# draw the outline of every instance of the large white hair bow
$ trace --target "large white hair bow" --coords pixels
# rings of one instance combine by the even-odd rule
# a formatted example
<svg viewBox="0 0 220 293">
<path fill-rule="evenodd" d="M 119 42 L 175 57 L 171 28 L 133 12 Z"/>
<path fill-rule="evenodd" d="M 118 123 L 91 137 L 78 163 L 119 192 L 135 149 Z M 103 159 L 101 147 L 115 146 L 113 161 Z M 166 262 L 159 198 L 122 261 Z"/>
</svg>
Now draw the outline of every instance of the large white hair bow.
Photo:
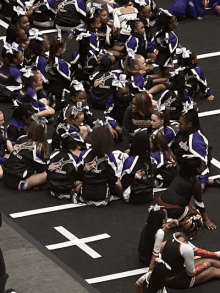
<svg viewBox="0 0 220 293">
<path fill-rule="evenodd" d="M 13 9 L 17 14 L 18 16 L 23 15 L 27 14 L 26 13 L 26 11 L 25 11 L 19 6 L 14 6 Z"/>
<path fill-rule="evenodd" d="M 184 114 L 188 113 L 188 111 L 193 109 L 194 107 L 194 102 L 193 101 L 189 103 L 187 100 L 184 104 L 183 102 L 183 106 L 182 115 L 186 115 Z"/>
<path fill-rule="evenodd" d="M 83 82 L 80 82 L 76 80 L 72 80 L 71 85 L 69 86 L 73 87 L 76 91 L 81 91 L 85 92 L 85 89 L 82 83 Z"/>
<path fill-rule="evenodd" d="M 31 68 L 24 68 L 26 67 L 22 68 L 20 71 L 24 74 L 22 75 L 26 77 L 26 78 L 30 78 L 30 76 L 34 76 L 34 75 Z"/>
<path fill-rule="evenodd" d="M 15 42 L 14 42 L 11 44 L 7 42 L 4 43 L 4 47 L 6 50 L 6 55 L 8 53 L 13 54 L 13 50 L 18 51 L 18 49 L 19 45 Z"/>
<path fill-rule="evenodd" d="M 29 39 L 32 40 L 30 39 L 35 39 L 41 41 L 45 40 L 41 37 L 38 36 L 41 34 L 39 30 L 34 28 L 31 28 L 29 31 Z"/>
</svg>

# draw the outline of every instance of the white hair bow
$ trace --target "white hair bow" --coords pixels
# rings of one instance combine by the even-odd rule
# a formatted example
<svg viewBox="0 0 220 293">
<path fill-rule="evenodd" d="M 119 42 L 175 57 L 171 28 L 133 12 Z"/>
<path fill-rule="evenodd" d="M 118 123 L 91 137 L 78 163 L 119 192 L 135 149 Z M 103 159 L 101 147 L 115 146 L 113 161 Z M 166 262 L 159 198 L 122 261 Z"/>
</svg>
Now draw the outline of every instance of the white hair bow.
<svg viewBox="0 0 220 293">
<path fill-rule="evenodd" d="M 127 53 L 128 51 L 128 56 L 132 58 L 134 61 L 135 57 L 135 52 L 130 48 L 128 48 Z"/>
<path fill-rule="evenodd" d="M 176 54 L 182 54 L 182 56 L 185 60 L 185 58 L 189 58 L 192 53 L 190 50 L 188 50 L 184 47 L 180 48 L 177 48 L 176 50 Z"/>
<path fill-rule="evenodd" d="M 76 117 L 78 114 L 78 113 L 82 111 L 82 102 L 77 102 L 77 106 L 73 108 L 72 107 L 71 115 L 75 116 L 74 117 L 75 119 Z"/>
<path fill-rule="evenodd" d="M 101 120 L 97 119 L 97 120 L 93 122 L 94 126 L 94 128 L 100 127 L 103 126 L 108 126 L 109 129 L 111 127 L 109 123 L 108 122 L 104 122 Z"/>
<path fill-rule="evenodd" d="M 183 102 L 183 106 L 182 115 L 186 115 L 184 114 L 188 113 L 188 111 L 193 109 L 194 107 L 194 102 L 193 101 L 189 103 L 187 100 L 184 104 Z"/>
<path fill-rule="evenodd" d="M 160 8 L 159 11 L 159 16 L 162 12 L 163 13 L 168 16 L 172 18 L 173 16 L 168 10 Z"/>
<path fill-rule="evenodd" d="M 45 40 L 41 37 L 38 36 L 41 34 L 39 30 L 34 28 L 31 28 L 29 31 L 29 39 L 32 40 L 30 39 L 35 39 L 41 41 Z"/>
<path fill-rule="evenodd" d="M 31 117 L 33 121 L 40 122 L 41 124 L 45 124 L 48 123 L 48 120 L 44 117 L 39 118 L 36 114 L 33 114 Z"/>
<path fill-rule="evenodd" d="M 85 37 L 89 37 L 92 35 L 89 33 L 85 33 L 83 32 L 81 33 L 77 36 L 76 41 L 80 41 L 81 40 Z"/>
<path fill-rule="evenodd" d="M 119 79 L 115 79 L 112 81 L 112 85 L 117 87 L 120 88 L 124 88 L 126 84 L 127 82 L 128 84 L 128 80 L 126 78 L 126 74 L 120 74 Z"/>
<path fill-rule="evenodd" d="M 13 9 L 17 14 L 19 17 L 21 15 L 25 15 L 27 13 L 19 6 L 14 6 Z"/>
<path fill-rule="evenodd" d="M 4 43 L 4 47 L 6 50 L 6 55 L 8 53 L 13 54 L 13 50 L 18 51 L 18 49 L 19 45 L 15 42 L 14 42 L 11 44 L 7 42 Z"/>
<path fill-rule="evenodd" d="M 160 209 L 165 207 L 163 206 L 161 206 L 157 204 L 155 205 L 153 205 L 155 206 L 151 205 L 148 210 L 150 213 L 153 209 L 154 212 L 162 210 Z"/>
<path fill-rule="evenodd" d="M 23 68 L 20 70 L 23 74 L 23 76 L 27 77 L 25 78 L 30 78 L 30 76 L 34 76 L 34 75 L 31 68 Z"/>
<path fill-rule="evenodd" d="M 83 82 L 80 82 L 76 80 L 72 80 L 71 85 L 69 86 L 71 86 L 77 91 L 81 91 L 85 92 L 85 89 L 82 83 Z"/>
</svg>

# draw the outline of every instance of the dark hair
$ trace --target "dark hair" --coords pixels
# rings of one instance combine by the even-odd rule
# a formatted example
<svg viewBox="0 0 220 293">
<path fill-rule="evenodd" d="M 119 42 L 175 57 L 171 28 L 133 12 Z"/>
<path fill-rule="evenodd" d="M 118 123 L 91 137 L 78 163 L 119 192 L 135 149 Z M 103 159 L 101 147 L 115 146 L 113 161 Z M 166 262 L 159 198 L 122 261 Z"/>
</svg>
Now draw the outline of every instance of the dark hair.
<svg viewBox="0 0 220 293">
<path fill-rule="evenodd" d="M 142 131 L 134 136 L 131 146 L 129 156 L 139 156 L 138 161 L 140 162 L 144 169 L 146 176 L 150 175 L 152 174 L 152 170 L 150 154 L 150 147 L 149 138 L 148 134 L 144 131 Z"/>
<path fill-rule="evenodd" d="M 191 53 L 188 58 L 184 58 L 183 59 L 182 54 L 178 54 L 177 56 L 178 64 L 182 67 L 192 67 L 192 62 L 196 56 L 196 55 L 192 50 Z"/>
<path fill-rule="evenodd" d="M 94 31 L 94 28 L 91 26 L 97 21 L 95 20 L 101 17 L 97 14 L 95 14 L 94 17 L 90 18 L 87 18 L 86 23 L 87 21 L 88 29 L 88 30 L 93 31 Z"/>
<path fill-rule="evenodd" d="M 130 25 L 132 32 L 130 33 L 134 33 L 134 29 L 138 26 L 138 23 L 142 23 L 143 22 L 139 19 L 134 19 L 136 20 L 130 20 L 126 23 L 129 25 Z"/>
<path fill-rule="evenodd" d="M 36 70 L 32 70 L 32 73 L 35 75 L 28 77 L 30 78 L 28 78 L 23 75 L 22 76 L 22 82 L 24 86 L 24 87 L 28 88 L 26 87 L 32 86 L 33 82 L 36 81 L 37 77 L 38 74 L 42 74 Z"/>
<path fill-rule="evenodd" d="M 176 160 L 176 158 L 171 149 L 168 145 L 166 137 L 160 132 L 158 132 L 156 136 L 151 140 L 153 146 L 151 151 L 154 152 L 161 151 L 163 153 L 167 160 L 170 160 L 172 158 L 175 162 Z"/>
<path fill-rule="evenodd" d="M 66 150 L 67 151 L 71 150 L 75 150 L 77 148 L 77 144 L 75 140 L 72 136 L 70 136 L 68 137 L 62 138 L 61 145 L 62 143 L 62 148 Z"/>
<path fill-rule="evenodd" d="M 113 63 L 111 59 L 109 54 L 105 54 L 101 59 L 99 69 L 100 67 L 100 71 L 110 71 Z"/>
<path fill-rule="evenodd" d="M 148 94 L 146 92 L 142 92 L 134 95 L 134 97 L 136 101 L 136 105 L 137 109 L 140 114 L 141 115 L 147 117 L 147 116 L 151 116 L 153 114 L 153 110 L 152 101 Z"/>
<path fill-rule="evenodd" d="M 165 85 L 166 85 L 167 89 L 177 91 L 181 98 L 184 103 L 185 101 L 185 95 L 184 97 L 185 89 L 185 75 L 183 71 L 180 71 L 177 75 L 173 76 L 170 77 L 168 81 Z"/>
<path fill-rule="evenodd" d="M 185 114 L 180 115 L 185 118 L 183 119 L 186 119 L 186 121 L 192 123 L 192 129 L 196 129 L 194 130 L 197 131 L 201 129 L 199 119 L 198 113 L 196 109 L 194 108 L 190 110 Z"/>
<path fill-rule="evenodd" d="M 166 268 L 165 264 L 161 263 L 158 263 L 154 268 L 151 275 L 149 280 L 149 284 L 148 288 L 150 292 L 151 293 L 156 293 L 165 286 L 167 278 L 168 269 Z"/>
<path fill-rule="evenodd" d="M 28 54 L 34 54 L 38 55 L 42 53 L 42 49 L 44 40 L 31 39 L 29 44 L 29 48 L 28 46 L 30 53 Z"/>
<path fill-rule="evenodd" d="M 181 177 L 186 178 L 192 178 L 193 180 L 193 176 L 195 178 L 198 174 L 198 173 L 197 169 L 201 167 L 203 163 L 202 159 L 201 159 L 198 157 L 193 157 L 189 158 L 187 157 L 183 157 L 179 160 L 180 168 L 179 173 Z"/>
<path fill-rule="evenodd" d="M 15 118 L 23 122 L 24 122 L 24 119 L 30 117 L 34 114 L 34 110 L 32 106 L 28 103 L 24 103 L 22 104 L 14 110 L 13 114 L 13 118 Z"/>
<path fill-rule="evenodd" d="M 12 18 L 11 24 L 15 25 L 16 27 L 17 25 L 17 23 L 20 22 L 23 17 L 27 17 L 28 18 L 26 14 L 24 15 L 20 14 L 19 16 L 16 12 L 14 12 Z"/>
<path fill-rule="evenodd" d="M 23 29 L 19 28 L 13 24 L 10 24 L 7 29 L 6 34 L 6 42 L 10 43 L 10 44 L 14 42 L 17 42 L 17 39 L 19 31 Z"/>
<path fill-rule="evenodd" d="M 157 116 L 160 120 L 164 120 L 163 127 L 164 125 L 164 128 L 170 125 L 170 121 L 169 114 L 166 110 L 158 112 L 160 111 L 156 110 L 155 110 L 153 114 Z"/>
<path fill-rule="evenodd" d="M 6 50 L 3 46 L 2 53 L 2 57 L 4 64 L 9 64 L 14 63 L 14 58 L 15 60 L 18 56 L 19 52 L 22 52 L 18 50 L 19 51 L 13 50 L 13 51 L 12 55 L 11 53 L 6 53 Z"/>
<path fill-rule="evenodd" d="M 156 23 L 157 29 L 158 31 L 162 30 L 164 32 L 168 32 L 170 29 L 170 25 L 175 17 L 176 16 L 170 16 L 165 13 L 162 11 L 161 11 L 158 16 L 157 22 Z"/>
<path fill-rule="evenodd" d="M 155 239 L 155 235 L 160 228 L 161 228 L 163 223 L 164 213 L 162 209 L 158 211 L 151 210 L 148 216 L 147 221 L 141 233 L 138 250 L 140 255 L 144 257 L 145 259 L 145 266 L 149 266 L 151 260 Z"/>
<path fill-rule="evenodd" d="M 97 155 L 102 155 L 109 154 L 113 149 L 113 139 L 109 129 L 108 126 L 104 125 L 105 126 L 101 126 L 94 129 L 91 135 L 91 141 L 93 152 Z"/>
<path fill-rule="evenodd" d="M 120 6 L 127 6 L 129 4 L 130 0 L 117 0 L 116 3 Z"/>
<path fill-rule="evenodd" d="M 47 156 L 49 152 L 49 148 L 46 137 L 45 132 L 46 125 L 42 124 L 39 122 L 33 122 L 30 127 L 28 133 L 28 140 L 27 144 L 32 144 L 33 142 L 37 144 L 38 153 L 39 152 L 41 152 L 42 148 L 46 157 Z"/>
<path fill-rule="evenodd" d="M 52 63 L 52 65 L 55 61 L 55 57 L 58 50 L 63 48 L 65 46 L 66 42 L 65 40 L 53 40 L 50 44 L 50 50 L 48 63 Z"/>
</svg>

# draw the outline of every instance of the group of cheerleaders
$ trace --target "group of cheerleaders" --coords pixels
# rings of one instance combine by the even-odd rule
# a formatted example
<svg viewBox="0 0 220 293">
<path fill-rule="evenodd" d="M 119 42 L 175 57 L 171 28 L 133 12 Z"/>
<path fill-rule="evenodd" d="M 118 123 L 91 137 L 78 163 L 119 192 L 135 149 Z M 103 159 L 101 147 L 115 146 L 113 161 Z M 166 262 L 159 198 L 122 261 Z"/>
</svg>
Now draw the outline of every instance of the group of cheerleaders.
<svg viewBox="0 0 220 293">
<path fill-rule="evenodd" d="M 210 229 L 216 229 L 216 225 L 212 223 L 207 215 L 202 198 L 202 193 L 207 185 L 220 186 L 220 180 L 209 179 L 210 149 L 207 140 L 200 127 L 195 99 L 199 94 L 211 101 L 215 98 L 208 87 L 203 71 L 198 65 L 197 57 L 195 53 L 179 45 L 179 40 L 174 31 L 178 26 L 178 20 L 182 20 L 189 15 L 196 20 L 201 20 L 206 7 L 210 7 L 219 15 L 220 1 L 173 1 L 173 5 L 167 10 L 157 8 L 156 2 L 152 0 L 119 0 L 115 2 L 110 0 L 81 0 L 60 2 L 56 11 L 54 1 L 2 1 L 0 7 L 6 20 L 10 22 L 2 52 L 2 61 L 0 67 L 0 102 L 10 103 L 13 108 L 12 118 L 5 132 L 4 125 L 4 114 L 0 111 L 0 175 L 6 187 L 15 190 L 25 190 L 38 186 L 43 189 L 49 189 L 51 195 L 60 199 L 68 199 L 77 204 L 81 202 L 97 206 L 106 205 L 117 196 L 129 204 L 145 204 L 153 201 L 153 188 L 158 187 L 168 188 L 157 199 L 157 205 L 151 207 L 147 222 L 141 234 L 139 246 L 139 260 L 150 268 L 148 272 L 136 282 L 136 292 L 165 292 L 165 286 L 173 288 L 188 288 L 207 281 L 212 278 L 220 278 L 220 254 L 205 251 L 192 245 L 189 240 L 197 234 L 199 227 L 203 225 Z M 53 27 L 55 24 L 58 32 L 57 37 L 52 40 L 32 26 L 45 27 Z M 183 232 L 176 232 L 172 241 L 163 242 L 165 231 L 181 226 Z M 47 139 L 47 130 L 53 120 L 54 124 L 52 143 L 49 147 Z M 94 116 L 90 107 L 101 110 L 102 120 Z M 69 55 L 65 54 L 67 47 L 74 48 Z M 194 205 L 190 202 L 193 195 Z M 194 256 L 201 257 L 194 261 Z M 174 68 L 174 57 L 177 61 Z M 168 218 L 173 219 L 167 223 Z"/>
</svg>

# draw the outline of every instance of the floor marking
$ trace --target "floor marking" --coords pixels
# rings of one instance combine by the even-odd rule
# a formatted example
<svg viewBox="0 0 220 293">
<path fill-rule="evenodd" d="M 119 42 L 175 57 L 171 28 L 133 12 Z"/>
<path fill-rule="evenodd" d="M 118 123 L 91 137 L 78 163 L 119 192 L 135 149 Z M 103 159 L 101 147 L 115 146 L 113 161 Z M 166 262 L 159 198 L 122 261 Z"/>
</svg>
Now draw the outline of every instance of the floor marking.
<svg viewBox="0 0 220 293">
<path fill-rule="evenodd" d="M 108 281 L 123 278 L 132 276 L 144 274 L 148 272 L 148 267 L 140 269 L 139 269 L 128 271 L 123 272 L 109 275 L 104 276 L 95 278 L 87 279 L 86 280 L 89 284 L 93 284 Z"/>
<path fill-rule="evenodd" d="M 2 26 L 6 29 L 7 29 L 9 25 L 5 22 L 2 20 L 0 20 L 0 25 Z"/>
<path fill-rule="evenodd" d="M 203 59 L 207 58 L 220 56 L 220 51 L 216 52 L 203 54 L 197 56 L 197 59 Z"/>
<path fill-rule="evenodd" d="M 63 205 L 55 206 L 44 208 L 38 209 L 21 212 L 9 214 L 13 218 L 18 218 L 28 216 L 40 214 L 51 212 L 53 212 L 67 209 L 76 208 L 84 206 L 88 206 L 85 204 L 67 204 Z"/>
<path fill-rule="evenodd" d="M 200 117 L 204 117 L 213 115 L 220 114 L 220 109 L 216 110 L 209 111 L 198 113 L 199 118 Z"/>
<path fill-rule="evenodd" d="M 68 239 L 69 239 L 69 241 L 56 244 L 54 244 L 46 246 L 47 249 L 49 250 L 53 250 L 61 248 L 68 247 L 76 245 L 77 246 L 93 258 L 98 258 L 103 257 L 87 245 L 84 243 L 92 242 L 104 239 L 110 238 L 111 236 L 107 234 L 106 233 L 90 237 L 88 237 L 80 239 L 68 231 L 68 230 L 61 226 L 54 227 L 54 229 L 55 229 Z"/>
<path fill-rule="evenodd" d="M 220 169 L 220 162 L 214 158 L 212 158 L 211 163 L 215 166 Z"/>
</svg>

